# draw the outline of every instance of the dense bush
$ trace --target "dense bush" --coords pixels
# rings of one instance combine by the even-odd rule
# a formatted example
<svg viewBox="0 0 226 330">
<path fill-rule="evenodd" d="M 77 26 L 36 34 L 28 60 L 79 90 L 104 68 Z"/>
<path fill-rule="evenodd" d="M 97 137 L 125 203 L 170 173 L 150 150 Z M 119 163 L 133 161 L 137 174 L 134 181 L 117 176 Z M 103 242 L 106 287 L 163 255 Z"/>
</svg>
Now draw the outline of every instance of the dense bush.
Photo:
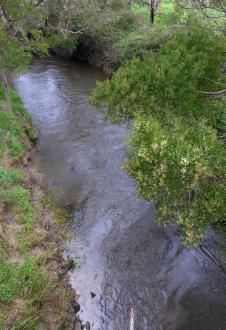
<svg viewBox="0 0 226 330">
<path fill-rule="evenodd" d="M 193 242 L 200 238 L 202 231 L 210 224 L 224 224 L 224 209 L 226 201 L 226 187 L 222 184 L 226 175 L 225 159 L 226 155 L 224 145 L 217 140 L 216 133 L 213 129 L 207 127 L 202 121 L 192 126 L 188 125 L 180 120 L 169 120 L 168 125 L 162 126 L 158 120 L 151 117 L 143 116 L 139 116 L 135 119 L 134 130 L 129 142 L 131 152 L 131 157 L 124 166 L 138 183 L 138 194 L 148 200 L 155 200 L 158 207 L 158 219 L 164 222 L 168 222 L 175 218 L 183 230 L 188 241 Z"/>
<path fill-rule="evenodd" d="M 152 51 L 147 54 L 143 60 L 136 58 L 131 61 L 125 66 L 119 69 L 112 79 L 107 81 L 98 83 L 98 87 L 90 99 L 94 105 L 98 105 L 102 104 L 107 106 L 107 113 L 113 119 L 131 118 L 138 112 L 164 116 L 170 111 L 177 114 L 199 118 L 201 115 L 207 118 L 212 114 L 211 103 L 207 103 L 206 98 L 198 91 L 209 90 L 214 90 L 219 87 L 210 80 L 219 80 L 220 72 L 220 66 L 225 56 L 224 51 L 224 44 L 222 39 L 219 35 L 214 35 L 208 30 L 202 28 L 192 29 L 187 32 L 179 31 L 175 34 L 174 38 L 158 51 Z"/>
<path fill-rule="evenodd" d="M 7 33 L 3 27 L 1 23 L 0 24 L 0 69 L 2 69 L 7 68 L 7 69 L 12 71 L 14 70 L 18 71 L 22 69 L 28 64 L 31 59 L 31 55 L 28 50 L 28 48 L 21 44 L 17 38 L 16 37 L 9 39 Z"/>
<path fill-rule="evenodd" d="M 147 200 L 154 200 L 158 208 L 158 218 L 166 223 L 176 220 L 184 232 L 187 242 L 194 243 L 200 239 L 205 229 L 210 225 L 223 228 L 225 224 L 226 189 L 224 185 L 226 164 L 224 144 L 220 139 L 225 128 L 225 108 L 226 103 L 224 99 L 211 99 L 202 93 L 202 91 L 215 91 L 223 81 L 221 74 L 221 66 L 225 56 L 224 51 L 224 39 L 213 31 L 198 27 L 182 31 L 178 31 L 170 41 L 158 51 L 149 52 L 143 60 L 135 58 L 119 70 L 110 81 L 100 82 L 90 98 L 94 106 L 106 106 L 106 115 L 114 121 L 134 118 L 134 127 L 129 142 L 131 157 L 124 166 L 138 183 L 138 193 Z"/>
<path fill-rule="evenodd" d="M 117 66 L 123 65 L 136 56 L 140 58 L 143 58 L 146 52 L 151 49 L 151 45 L 150 38 L 148 33 L 142 33 L 139 31 L 130 31 L 132 32 L 120 33 L 118 40 L 113 45 L 113 52 L 115 60 L 114 61 Z"/>
</svg>

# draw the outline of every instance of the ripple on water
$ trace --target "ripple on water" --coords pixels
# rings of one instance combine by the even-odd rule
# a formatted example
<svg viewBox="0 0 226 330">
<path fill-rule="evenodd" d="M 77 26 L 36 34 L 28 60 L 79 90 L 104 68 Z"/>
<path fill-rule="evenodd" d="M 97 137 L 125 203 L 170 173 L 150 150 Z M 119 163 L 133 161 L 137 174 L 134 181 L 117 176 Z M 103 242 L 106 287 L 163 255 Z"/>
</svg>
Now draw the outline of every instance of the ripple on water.
<svg viewBox="0 0 226 330">
<path fill-rule="evenodd" d="M 79 295 L 81 307 L 80 317 L 85 321 L 90 320 L 92 330 L 126 330 L 129 326 L 129 313 L 131 306 L 135 307 L 137 314 L 135 325 L 135 330 L 215 330 L 226 329 L 226 288 L 225 273 L 219 265 L 214 253 L 215 246 L 211 247 L 209 242 L 202 248 L 186 250 L 180 244 L 176 227 L 172 226 L 166 232 L 155 223 L 155 213 L 152 205 L 136 197 L 134 183 L 121 168 L 122 160 L 128 155 L 122 143 L 127 133 L 126 125 L 113 125 L 104 121 L 101 114 L 90 107 L 88 97 L 97 79 L 103 79 L 104 75 L 81 63 L 74 63 L 51 58 L 33 61 L 29 72 L 17 78 L 15 84 L 40 133 L 37 152 L 33 162 L 45 173 L 49 186 L 53 191 L 55 198 L 61 200 L 64 204 L 83 205 L 82 209 L 75 211 L 73 227 L 74 238 L 65 248 L 65 255 L 74 257 L 79 267 L 71 275 L 71 280 Z"/>
</svg>

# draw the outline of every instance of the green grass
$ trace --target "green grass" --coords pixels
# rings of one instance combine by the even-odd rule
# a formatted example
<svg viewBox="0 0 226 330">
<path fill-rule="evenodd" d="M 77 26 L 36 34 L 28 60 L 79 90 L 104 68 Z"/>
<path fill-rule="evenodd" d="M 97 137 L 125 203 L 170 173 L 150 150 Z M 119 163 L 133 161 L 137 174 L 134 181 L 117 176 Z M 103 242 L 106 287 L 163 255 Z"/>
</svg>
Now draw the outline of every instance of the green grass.
<svg viewBox="0 0 226 330">
<path fill-rule="evenodd" d="M 44 240 L 45 240 L 47 233 L 45 230 L 36 228 L 31 226 L 28 228 L 24 225 L 21 230 L 19 232 L 17 236 L 17 251 L 23 255 L 29 255 L 30 250 L 34 247 L 41 245 Z"/>
<path fill-rule="evenodd" d="M 27 230 L 32 228 L 35 220 L 36 214 L 35 208 L 33 206 L 30 201 L 30 193 L 28 189 L 20 186 L 15 185 L 8 189 L 0 189 L 0 200 L 4 203 L 10 206 L 14 215 L 18 217 L 20 221 L 25 227 Z"/>
<path fill-rule="evenodd" d="M 27 148 L 24 142 L 25 138 L 25 130 L 32 129 L 30 117 L 24 109 L 21 101 L 15 91 L 11 90 L 10 93 L 13 111 L 12 113 L 6 112 L 0 107 L 0 165 L 0 190 L 0 204 L 7 206 L 22 226 L 22 230 L 25 231 L 33 230 L 35 224 L 35 220 L 37 216 L 37 212 L 31 202 L 30 190 L 26 187 L 25 180 L 25 174 L 23 170 L 18 168 L 20 165 L 20 158 L 27 152 Z M 1 244 L 0 254 L 1 253 L 3 257 L 3 252 L 9 250 L 9 245 Z M 0 87 L 0 105 L 4 100 L 4 94 L 1 84 Z M 7 153 L 7 158 L 11 158 L 9 165 L 4 165 L 4 158 Z M 16 164 L 11 164 L 13 160 Z M 27 239 L 30 237 L 26 234 Z"/>
<path fill-rule="evenodd" d="M 163 21 L 164 23 L 164 17 L 173 13 L 174 11 L 174 4 L 170 1 L 165 1 L 167 0 L 163 1 L 162 1 L 157 11 L 155 19 L 156 20 L 156 24 L 161 24 Z M 150 10 L 147 5 L 132 4 L 132 12 L 143 20 L 145 24 L 149 25 L 150 21 Z"/>
<path fill-rule="evenodd" d="M 9 112 L 1 111 L 0 114 L 0 128 L 6 132 L 10 132 L 11 134 L 15 136 L 19 136 L 20 134 L 20 132 L 21 126 L 19 122 L 15 120 L 15 118 L 14 114 Z"/>
<path fill-rule="evenodd" d="M 27 131 L 28 135 L 32 136 L 33 132 L 30 115 L 24 110 L 22 103 L 20 99 L 17 95 L 15 91 L 10 90 L 10 94 L 11 98 L 13 112 L 11 113 L 3 110 L 4 96 L 2 86 L 0 86 L 0 157 L 3 157 L 7 151 L 13 158 L 18 159 L 26 152 L 26 148 L 24 144 L 24 139 L 25 133 L 23 132 Z"/>
<path fill-rule="evenodd" d="M 11 90 L 10 93 L 13 111 L 12 113 L 3 111 L 3 108 L 0 108 L 0 164 L 7 152 L 15 161 L 25 154 L 27 150 L 24 142 L 25 136 L 25 130 L 31 130 L 31 122 L 30 117 L 24 109 L 21 101 L 15 91 Z M 22 224 L 29 228 L 32 226 L 36 215 L 35 210 L 30 201 L 30 191 L 23 186 L 25 179 L 23 171 L 11 168 L 6 168 L 0 165 L 0 202 L 12 207 L 12 212 L 19 218 Z M 0 85 L 0 103 L 4 102 L 4 95 L 2 87 Z"/>
<path fill-rule="evenodd" d="M 7 329 L 24 330 L 37 329 L 39 323 L 43 313 L 43 306 L 48 299 L 53 296 L 56 283 L 46 275 L 42 268 L 37 264 L 34 257 L 28 258 L 31 248 L 39 244 L 46 236 L 46 231 L 43 229 L 37 229 L 36 223 L 38 212 L 31 199 L 31 191 L 26 185 L 26 176 L 24 170 L 20 168 L 23 161 L 21 157 L 26 154 L 28 144 L 26 134 L 32 135 L 33 133 L 30 116 L 24 109 L 21 101 L 15 91 L 11 90 L 10 93 L 13 111 L 12 113 L 4 112 L 4 92 L 0 84 L 0 206 L 12 214 L 19 227 L 15 232 L 14 238 L 16 242 L 13 246 L 7 238 L 8 229 L 10 225 L 0 222 L 4 229 L 4 236 L 0 241 L 0 329 L 6 328 L 7 323 Z M 18 263 L 8 261 L 8 254 L 19 254 L 22 258 L 26 258 L 22 265 Z M 24 304 L 24 306 L 16 306 L 18 300 L 23 302 L 18 305 Z"/>
<path fill-rule="evenodd" d="M 49 296 L 53 293 L 55 286 L 52 280 L 48 279 L 46 276 L 31 259 L 26 259 L 22 265 L 19 265 L 15 263 L 9 262 L 2 258 L 0 258 L 0 303 L 7 305 L 14 303 L 18 299 L 22 299 L 25 303 L 25 307 L 21 314 L 14 324 L 11 325 L 10 329 L 37 329 L 39 318 L 43 303 L 47 301 Z M 1 317 L 4 322 L 4 313 L 1 313 L 0 318 L 0 325 L 1 323 Z"/>
<path fill-rule="evenodd" d="M 131 8 L 132 8 L 132 12 L 136 15 L 140 17 L 142 18 L 140 19 L 143 19 L 146 24 L 148 24 L 150 20 L 150 18 L 149 11 L 147 6 L 142 6 L 138 4 L 136 4 L 134 3 Z"/>
<path fill-rule="evenodd" d="M 25 177 L 24 173 L 20 170 L 15 170 L 7 169 L 3 167 L 0 166 L 0 188 L 6 188 L 12 185 L 20 183 L 24 181 Z"/>
</svg>

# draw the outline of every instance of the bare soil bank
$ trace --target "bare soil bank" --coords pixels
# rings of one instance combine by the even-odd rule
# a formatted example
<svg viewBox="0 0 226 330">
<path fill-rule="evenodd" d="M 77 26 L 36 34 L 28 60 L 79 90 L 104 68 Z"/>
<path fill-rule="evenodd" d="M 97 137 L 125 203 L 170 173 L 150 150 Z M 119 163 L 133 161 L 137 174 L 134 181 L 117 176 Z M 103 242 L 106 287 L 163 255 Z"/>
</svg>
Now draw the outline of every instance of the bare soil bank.
<svg viewBox="0 0 226 330">
<path fill-rule="evenodd" d="M 60 57 L 73 59 L 85 62 L 91 65 L 92 67 L 102 71 L 110 76 L 120 67 L 113 61 L 113 53 L 112 44 L 107 37 L 102 37 L 98 38 L 95 36 L 82 35 L 79 39 L 78 44 L 76 49 L 71 55 L 69 51 L 60 47 L 56 47 L 51 50 L 52 53 Z"/>
</svg>

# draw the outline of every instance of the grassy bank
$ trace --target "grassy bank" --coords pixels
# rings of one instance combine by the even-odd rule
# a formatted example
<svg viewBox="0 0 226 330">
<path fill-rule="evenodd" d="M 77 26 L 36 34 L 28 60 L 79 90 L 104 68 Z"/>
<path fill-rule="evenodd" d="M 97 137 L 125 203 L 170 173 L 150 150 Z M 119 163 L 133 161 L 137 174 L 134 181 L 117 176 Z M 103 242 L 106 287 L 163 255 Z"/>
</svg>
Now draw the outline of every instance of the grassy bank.
<svg viewBox="0 0 226 330">
<path fill-rule="evenodd" d="M 30 158 L 32 146 L 30 140 L 34 138 L 34 133 L 30 117 L 23 107 L 15 91 L 11 91 L 13 113 L 5 112 L 5 104 L 3 90 L 0 85 L 0 270 L 0 329 L 14 329 L 29 330 L 38 328 L 42 322 L 45 328 L 52 329 L 72 329 L 74 321 L 74 311 L 72 306 L 75 301 L 75 296 L 71 291 L 67 276 L 68 264 L 62 258 L 62 252 L 60 248 L 60 243 L 62 236 L 62 223 L 66 217 L 61 210 L 54 210 L 45 194 L 43 177 L 31 167 Z"/>
</svg>

